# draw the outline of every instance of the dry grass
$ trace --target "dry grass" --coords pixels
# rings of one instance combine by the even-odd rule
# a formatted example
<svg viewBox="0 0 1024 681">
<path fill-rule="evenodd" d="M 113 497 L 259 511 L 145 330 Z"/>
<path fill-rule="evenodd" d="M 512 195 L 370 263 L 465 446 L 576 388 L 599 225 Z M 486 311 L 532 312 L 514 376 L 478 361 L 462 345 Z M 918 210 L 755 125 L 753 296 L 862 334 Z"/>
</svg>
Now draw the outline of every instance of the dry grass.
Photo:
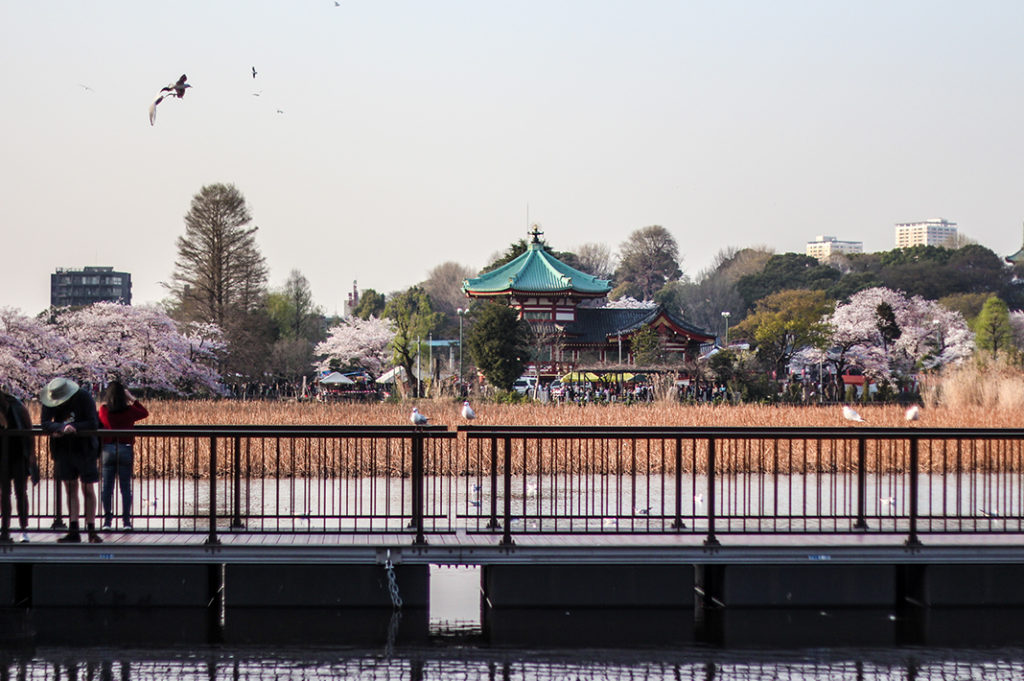
<svg viewBox="0 0 1024 681">
<path fill-rule="evenodd" d="M 683 405 L 659 403 L 649 406 L 610 405 L 606 406 L 476 404 L 477 425 L 630 426 L 739 426 L 768 427 L 791 426 L 832 427 L 848 425 L 837 406 L 807 407 L 748 405 L 735 406 Z M 460 403 L 447 400 L 422 400 L 400 404 L 370 404 L 201 401 L 167 401 L 146 403 L 152 415 L 144 423 L 152 425 L 408 425 L 411 408 L 415 405 L 436 424 L 453 428 L 464 423 L 460 415 Z M 997 409 L 988 404 L 935 406 L 923 409 L 917 425 L 924 427 L 944 427 L 1015 428 L 1024 426 L 1024 411 L 1018 407 Z M 868 426 L 901 427 L 906 425 L 903 408 L 895 405 L 857 406 Z M 1018 394 L 1024 406 L 1024 388 L 1004 384 L 997 389 L 1010 395 Z M 1014 404 L 1008 396 L 1001 404 Z"/>
</svg>

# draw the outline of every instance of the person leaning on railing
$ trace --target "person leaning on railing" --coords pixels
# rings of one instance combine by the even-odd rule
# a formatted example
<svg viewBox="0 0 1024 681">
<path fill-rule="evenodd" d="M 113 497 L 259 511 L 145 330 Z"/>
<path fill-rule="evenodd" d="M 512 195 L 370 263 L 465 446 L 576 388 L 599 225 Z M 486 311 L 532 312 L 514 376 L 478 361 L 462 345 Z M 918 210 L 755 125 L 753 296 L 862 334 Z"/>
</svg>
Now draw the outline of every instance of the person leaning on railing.
<svg viewBox="0 0 1024 681">
<path fill-rule="evenodd" d="M 102 436 L 102 486 L 101 495 L 104 514 L 102 528 L 110 531 L 113 520 L 113 490 L 115 477 L 120 490 L 122 505 L 122 530 L 129 531 L 133 529 L 131 512 L 132 506 L 132 494 L 133 454 L 134 436 L 106 436 Z M 115 430 L 131 429 L 135 422 L 148 416 L 149 412 L 124 386 L 120 381 L 116 380 L 110 382 L 103 396 L 98 415 L 103 428 Z"/>
<path fill-rule="evenodd" d="M 0 461 L 5 467 L 0 470 L 0 481 L 2 485 L 0 492 L 0 542 L 11 542 L 10 528 L 12 511 L 11 500 L 11 487 L 13 484 L 20 531 L 20 542 L 28 542 L 28 505 L 27 480 L 31 476 L 34 483 L 38 483 L 39 476 L 35 458 L 32 435 L 10 435 L 0 442 Z M 13 395 L 0 391 L 0 429 L 27 431 L 31 429 L 31 417 L 26 407 Z"/>
<path fill-rule="evenodd" d="M 42 430 L 50 435 L 50 450 L 54 461 L 55 479 L 63 481 L 67 499 L 69 523 L 69 532 L 56 541 L 67 543 L 77 543 L 82 541 L 79 529 L 79 504 L 78 491 L 80 479 L 89 543 L 103 543 L 95 528 L 96 496 L 95 485 L 99 478 L 98 460 L 99 452 L 98 438 L 94 435 L 78 436 L 79 431 L 87 432 L 98 430 L 99 424 L 95 403 L 88 391 L 79 388 L 78 384 L 67 378 L 55 378 L 40 392 Z"/>
</svg>

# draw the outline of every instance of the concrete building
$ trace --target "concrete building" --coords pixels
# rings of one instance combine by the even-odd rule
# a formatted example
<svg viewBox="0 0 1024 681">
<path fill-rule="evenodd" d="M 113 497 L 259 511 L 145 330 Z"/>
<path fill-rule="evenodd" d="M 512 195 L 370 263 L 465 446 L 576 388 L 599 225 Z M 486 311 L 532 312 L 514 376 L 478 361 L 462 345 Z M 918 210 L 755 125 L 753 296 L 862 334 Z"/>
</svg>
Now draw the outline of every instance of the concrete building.
<svg viewBox="0 0 1024 681">
<path fill-rule="evenodd" d="M 848 241 L 838 240 L 835 236 L 821 235 L 817 235 L 814 241 L 806 243 L 806 255 L 815 258 L 820 261 L 825 261 L 831 256 L 837 254 L 863 253 L 863 242 L 857 241 Z"/>
<path fill-rule="evenodd" d="M 942 218 L 933 218 L 921 222 L 905 223 L 896 223 L 895 228 L 895 248 L 906 248 L 919 245 L 927 245 L 951 248 L 956 248 L 957 236 L 957 223 L 948 221 Z"/>
<path fill-rule="evenodd" d="M 88 266 L 81 269 L 59 268 L 51 276 L 51 285 L 50 304 L 57 307 L 89 305 L 96 302 L 108 301 L 131 304 L 131 275 L 126 272 L 115 272 L 112 267 L 98 266 Z"/>
</svg>

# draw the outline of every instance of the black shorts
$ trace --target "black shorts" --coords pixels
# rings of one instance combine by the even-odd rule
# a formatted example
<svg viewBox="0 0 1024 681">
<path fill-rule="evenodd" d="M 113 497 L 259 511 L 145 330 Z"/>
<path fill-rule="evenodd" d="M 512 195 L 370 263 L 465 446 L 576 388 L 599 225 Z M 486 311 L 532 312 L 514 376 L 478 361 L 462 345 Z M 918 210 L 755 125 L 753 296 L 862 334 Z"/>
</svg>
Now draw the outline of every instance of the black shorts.
<svg viewBox="0 0 1024 681">
<path fill-rule="evenodd" d="M 55 478 L 64 481 L 80 479 L 84 483 L 95 483 L 99 480 L 98 457 L 92 454 L 74 453 L 61 453 L 54 456 Z"/>
</svg>

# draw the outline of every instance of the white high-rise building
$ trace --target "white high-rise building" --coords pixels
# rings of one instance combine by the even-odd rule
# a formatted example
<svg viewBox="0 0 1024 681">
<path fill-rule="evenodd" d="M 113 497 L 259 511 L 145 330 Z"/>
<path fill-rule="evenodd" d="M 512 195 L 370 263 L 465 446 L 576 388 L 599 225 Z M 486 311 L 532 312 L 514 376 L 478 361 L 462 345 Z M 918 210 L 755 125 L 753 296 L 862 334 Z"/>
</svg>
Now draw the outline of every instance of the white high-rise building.
<svg viewBox="0 0 1024 681">
<path fill-rule="evenodd" d="M 918 245 L 927 245 L 951 248 L 956 248 L 957 236 L 957 223 L 948 221 L 942 218 L 933 218 L 921 222 L 907 223 L 896 223 L 895 228 L 895 248 L 906 248 Z"/>
<path fill-rule="evenodd" d="M 814 257 L 820 261 L 824 261 L 833 255 L 838 254 L 863 253 L 863 242 L 857 241 L 848 241 L 838 240 L 835 236 L 821 235 L 817 235 L 815 241 L 807 242 L 805 252 L 807 256 Z"/>
</svg>

